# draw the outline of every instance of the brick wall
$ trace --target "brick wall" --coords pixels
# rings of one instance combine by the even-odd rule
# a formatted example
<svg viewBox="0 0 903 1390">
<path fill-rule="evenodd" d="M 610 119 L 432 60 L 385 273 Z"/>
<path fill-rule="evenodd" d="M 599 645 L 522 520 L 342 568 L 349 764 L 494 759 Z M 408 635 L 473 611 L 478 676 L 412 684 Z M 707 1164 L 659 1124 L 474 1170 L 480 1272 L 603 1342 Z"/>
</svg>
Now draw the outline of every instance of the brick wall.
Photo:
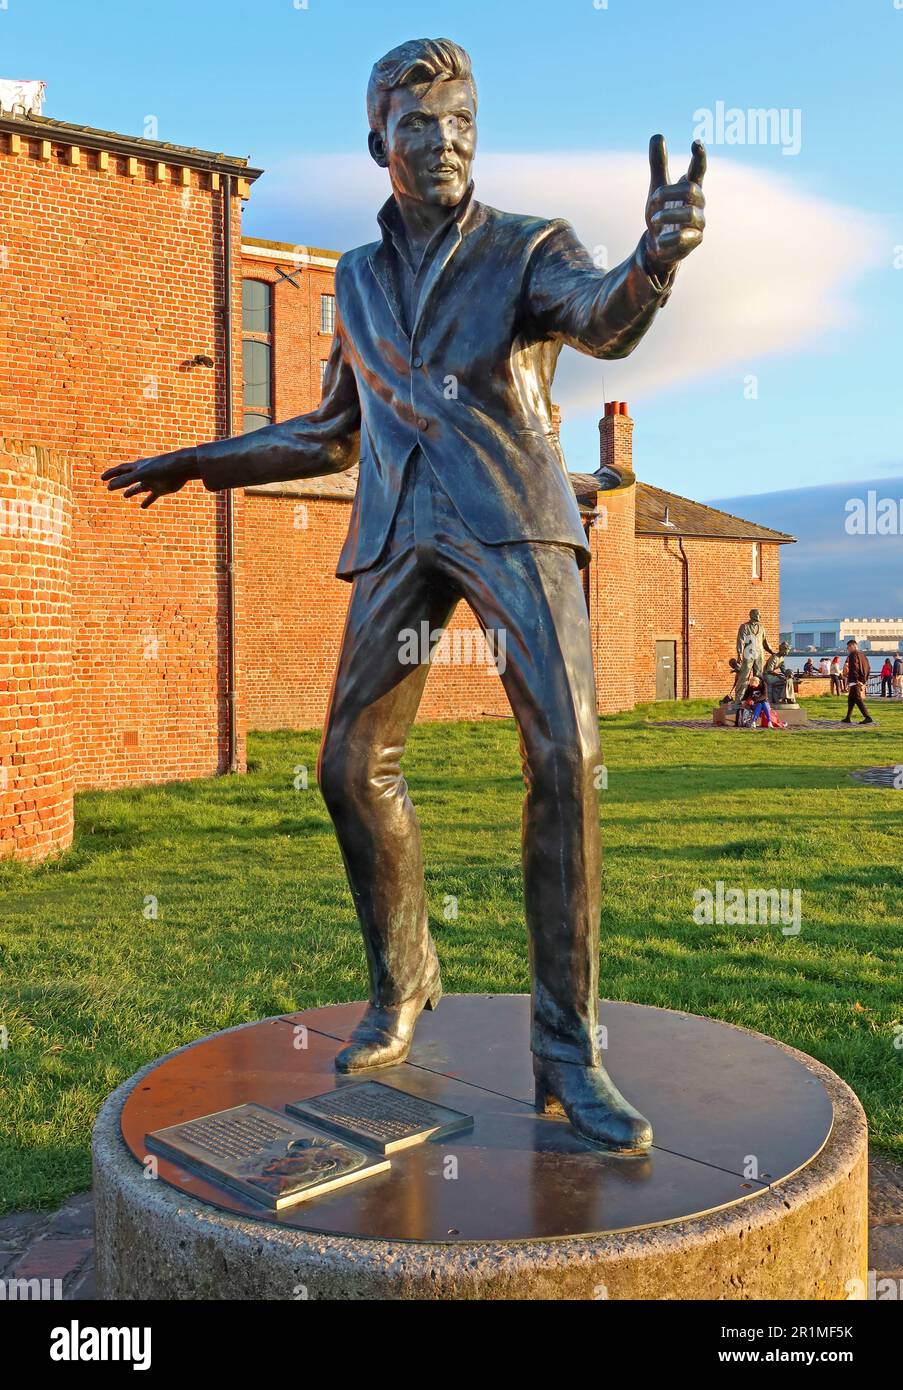
<svg viewBox="0 0 903 1390">
<path fill-rule="evenodd" d="M 335 568 L 347 526 L 350 507 L 343 499 L 299 498 L 248 493 L 245 498 L 244 600 L 238 620 L 243 650 L 248 724 L 255 729 L 308 728 L 321 726 L 341 640 L 350 586 L 335 577 Z"/>
<path fill-rule="evenodd" d="M 351 587 L 334 575 L 350 514 L 350 503 L 344 499 L 291 497 L 248 493 L 245 500 L 244 600 L 239 619 L 247 693 L 249 726 L 260 729 L 320 727 L 323 721 L 338 654 Z M 436 663 L 428 679 L 419 718 L 433 720 L 511 714 L 499 677 L 483 666 Z M 449 630 L 477 630 L 476 622 L 467 604 L 460 604 Z"/>
<path fill-rule="evenodd" d="M 73 783 L 70 729 L 71 711 L 71 472 L 65 456 L 0 438 L 0 857 L 38 859 L 71 843 L 73 827 Z"/>
<path fill-rule="evenodd" d="M 338 253 L 316 253 L 301 247 L 293 248 L 298 255 L 292 260 L 292 248 L 287 243 L 270 243 L 247 237 L 242 244 L 241 278 L 262 281 L 271 286 L 272 310 L 270 337 L 272 351 L 274 420 L 283 420 L 314 410 L 321 400 L 321 362 L 327 361 L 333 333 L 321 330 L 321 295 L 334 295 L 334 271 L 331 265 L 321 265 L 316 262 L 337 259 Z M 266 340 L 266 335 L 245 331 L 245 337 Z"/>
<path fill-rule="evenodd" d="M 636 621 L 634 577 L 635 565 L 634 505 L 635 487 L 631 485 L 599 495 L 600 512 L 590 529 L 592 561 L 587 578 L 591 627 L 595 661 L 598 711 L 603 714 L 632 709 L 635 702 L 633 672 Z"/>
<path fill-rule="evenodd" d="M 350 498 L 300 498 L 250 493 L 245 498 L 244 604 L 239 615 L 250 728 L 321 727 L 338 653 L 350 586 L 333 576 L 350 514 Z M 613 713 L 655 699 L 655 645 L 657 638 L 676 642 L 676 696 L 683 699 L 683 573 L 677 537 L 635 536 L 635 485 L 599 493 L 599 515 L 589 531 L 592 563 L 584 575 L 588 591 L 599 713 Z M 767 632 L 778 642 L 779 546 L 762 543 L 762 580 L 751 580 L 751 542 L 684 538 L 690 569 L 690 696 L 719 698 L 730 686 L 727 661 L 734 653 L 737 628 L 752 606 L 761 609 Z M 429 676 L 418 716 L 421 720 L 470 719 L 511 715 L 505 693 L 495 673 L 481 664 L 436 664 Z M 477 623 L 466 603 L 460 603 L 449 629 L 476 631 Z"/>
<path fill-rule="evenodd" d="M 689 565 L 690 696 L 694 698 L 719 698 L 730 691 L 732 680 L 727 661 L 736 654 L 736 632 L 751 608 L 759 608 L 770 641 L 776 648 L 779 638 L 779 581 L 780 545 L 762 542 L 762 580 L 753 580 L 751 541 L 688 537 L 683 542 Z M 655 700 L 655 639 L 677 639 L 677 695 L 683 696 L 683 619 L 682 568 L 678 541 L 675 537 L 641 536 L 636 537 L 636 610 L 635 699 L 639 703 Z"/>
<path fill-rule="evenodd" d="M 162 499 L 146 511 L 107 493 L 99 475 L 109 464 L 158 453 L 220 435 L 224 424 L 222 304 L 223 197 L 210 173 L 89 149 L 53 142 L 0 134 L 0 203 L 5 211 L 0 262 L 0 312 L 5 326 L 0 354 L 0 436 L 26 437 L 65 452 L 71 460 L 73 503 L 72 603 L 74 628 L 72 738 L 77 786 L 106 786 L 211 774 L 224 767 L 226 739 L 224 500 L 194 483 L 176 498 Z M 240 203 L 234 196 L 231 210 L 236 272 L 233 277 L 236 371 L 236 420 L 240 420 Z M 214 358 L 214 368 L 190 364 L 198 352 Z M 234 498 L 239 530 L 244 498 Z"/>
</svg>

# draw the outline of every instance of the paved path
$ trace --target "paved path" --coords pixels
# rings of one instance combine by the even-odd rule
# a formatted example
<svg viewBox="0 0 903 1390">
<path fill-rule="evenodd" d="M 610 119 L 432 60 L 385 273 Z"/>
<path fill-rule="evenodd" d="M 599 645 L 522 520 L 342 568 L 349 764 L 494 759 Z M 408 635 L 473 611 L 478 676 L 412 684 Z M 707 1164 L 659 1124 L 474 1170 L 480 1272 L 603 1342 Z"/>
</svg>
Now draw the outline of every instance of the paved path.
<svg viewBox="0 0 903 1390">
<path fill-rule="evenodd" d="M 0 1218 L 0 1280 L 20 1279 L 60 1280 L 64 1299 L 94 1299 L 96 1295 L 94 1276 L 94 1202 L 90 1191 L 70 1198 L 55 1212 L 20 1212 Z M 58 1296 L 51 1283 L 52 1296 Z"/>
<path fill-rule="evenodd" d="M 61 1281 L 63 1299 L 96 1299 L 93 1257 L 93 1235 L 94 1213 L 92 1194 L 86 1191 L 69 1199 L 55 1212 L 22 1212 L 0 1218 L 0 1279 L 43 1279 Z M 901 1282 L 898 1291 L 903 1295 L 903 1165 L 873 1154 L 870 1165 L 870 1215 L 869 1268 L 875 1270 L 878 1278 L 893 1278 Z"/>
<path fill-rule="evenodd" d="M 879 727 L 877 720 L 870 725 L 864 725 L 859 720 L 848 724 L 844 721 L 810 717 L 808 724 L 802 725 L 789 725 L 781 730 L 761 728 L 755 731 L 765 734 L 799 733 L 804 734 L 839 731 L 849 733 L 864 727 L 873 730 Z M 754 730 L 736 727 L 733 723 L 716 726 L 711 719 L 700 718 L 696 719 L 653 720 L 648 723 L 654 727 L 671 727 L 719 733 L 748 734 Z"/>
<path fill-rule="evenodd" d="M 855 771 L 849 774 L 855 779 L 867 785 L 885 788 L 895 788 L 899 789 L 901 780 L 900 767 L 892 765 L 881 767 L 877 766 Z"/>
</svg>

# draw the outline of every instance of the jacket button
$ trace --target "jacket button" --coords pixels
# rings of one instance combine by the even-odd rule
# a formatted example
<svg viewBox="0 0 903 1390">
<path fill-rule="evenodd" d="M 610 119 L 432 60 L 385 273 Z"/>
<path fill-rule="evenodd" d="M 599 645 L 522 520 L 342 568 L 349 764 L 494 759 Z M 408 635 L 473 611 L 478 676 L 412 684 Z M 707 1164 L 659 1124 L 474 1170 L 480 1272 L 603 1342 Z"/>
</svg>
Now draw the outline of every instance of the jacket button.
<svg viewBox="0 0 903 1390">
<path fill-rule="evenodd" d="M 419 417 L 417 424 L 419 430 L 424 431 L 428 430 L 428 420 L 423 417 Z"/>
<path fill-rule="evenodd" d="M 414 357 L 413 361 L 413 365 L 415 368 L 419 368 L 423 366 L 423 358 L 419 355 Z"/>
</svg>

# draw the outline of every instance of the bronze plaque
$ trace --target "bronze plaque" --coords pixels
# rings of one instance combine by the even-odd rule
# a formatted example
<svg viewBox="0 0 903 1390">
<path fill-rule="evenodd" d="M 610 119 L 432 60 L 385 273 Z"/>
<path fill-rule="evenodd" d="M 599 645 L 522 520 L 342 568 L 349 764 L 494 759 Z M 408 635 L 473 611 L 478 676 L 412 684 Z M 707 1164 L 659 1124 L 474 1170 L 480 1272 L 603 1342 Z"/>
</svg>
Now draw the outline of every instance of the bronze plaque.
<svg viewBox="0 0 903 1390">
<path fill-rule="evenodd" d="M 387 1169 L 389 1162 L 380 1162 L 361 1149 L 261 1105 L 247 1103 L 147 1134 L 148 1148 L 196 1173 L 237 1190 L 275 1211 Z"/>
<path fill-rule="evenodd" d="M 386 1084 L 372 1081 L 343 1085 L 336 1090 L 288 1104 L 286 1109 L 317 1126 L 384 1154 L 390 1154 L 432 1138 L 442 1137 L 473 1127 L 473 1116 L 429 1102 Z"/>
</svg>

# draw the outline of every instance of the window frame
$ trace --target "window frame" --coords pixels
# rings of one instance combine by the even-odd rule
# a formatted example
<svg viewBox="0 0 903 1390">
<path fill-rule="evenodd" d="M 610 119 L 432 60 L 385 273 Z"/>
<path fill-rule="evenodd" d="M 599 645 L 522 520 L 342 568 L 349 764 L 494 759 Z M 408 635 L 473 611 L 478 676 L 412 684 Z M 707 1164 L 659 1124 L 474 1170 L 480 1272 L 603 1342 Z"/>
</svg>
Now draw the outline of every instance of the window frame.
<svg viewBox="0 0 903 1390">
<path fill-rule="evenodd" d="M 262 278 L 258 275 L 247 275 L 242 277 L 242 430 L 244 434 L 273 423 L 275 416 L 275 370 L 273 325 L 275 305 L 274 282 Z M 266 351 L 266 402 L 248 400 L 249 375 L 246 369 L 247 350 L 248 346 L 257 346 Z M 265 319 L 267 326 L 265 330 L 249 327 L 246 319 L 245 284 L 265 287 Z M 253 418 L 255 422 L 249 430 L 248 421 Z"/>
<path fill-rule="evenodd" d="M 752 541 L 751 564 L 751 577 L 754 582 L 761 582 L 763 575 L 763 562 L 761 543 L 760 541 Z"/>
</svg>

